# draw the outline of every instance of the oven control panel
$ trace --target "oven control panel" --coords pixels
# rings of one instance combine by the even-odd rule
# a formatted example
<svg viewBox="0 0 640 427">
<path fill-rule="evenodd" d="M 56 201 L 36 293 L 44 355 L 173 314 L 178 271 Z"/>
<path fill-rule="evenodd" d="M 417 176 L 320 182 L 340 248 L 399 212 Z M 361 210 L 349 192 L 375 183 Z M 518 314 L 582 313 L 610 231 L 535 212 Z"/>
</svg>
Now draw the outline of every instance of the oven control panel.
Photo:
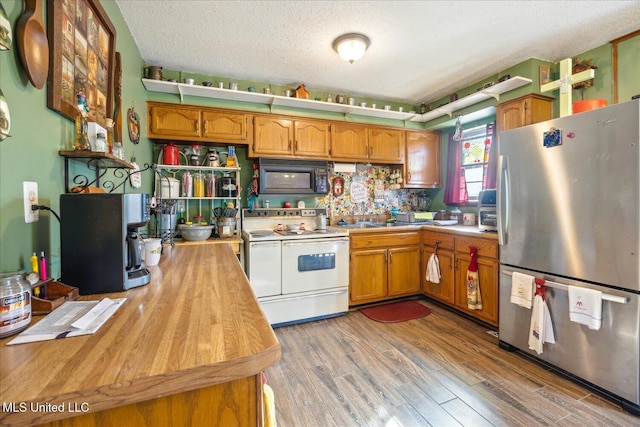
<svg viewBox="0 0 640 427">
<path fill-rule="evenodd" d="M 314 208 L 312 209 L 282 208 L 262 208 L 250 211 L 247 209 L 243 209 L 243 218 L 258 218 L 281 217 L 314 217 L 320 214 L 327 214 L 327 209 Z"/>
</svg>

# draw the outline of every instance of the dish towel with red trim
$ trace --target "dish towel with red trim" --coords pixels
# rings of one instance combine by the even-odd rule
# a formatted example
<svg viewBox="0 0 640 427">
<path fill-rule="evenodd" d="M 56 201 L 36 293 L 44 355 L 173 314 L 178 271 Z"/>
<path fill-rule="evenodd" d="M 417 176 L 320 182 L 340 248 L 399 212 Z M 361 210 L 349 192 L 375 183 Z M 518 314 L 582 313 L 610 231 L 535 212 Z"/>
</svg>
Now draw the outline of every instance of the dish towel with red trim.
<svg viewBox="0 0 640 427">
<path fill-rule="evenodd" d="M 537 293 L 534 298 L 530 326 L 528 345 L 529 345 L 529 349 L 536 351 L 537 355 L 543 353 L 543 347 L 544 343 L 555 343 L 555 338 L 553 330 L 553 326 L 549 310 L 545 300 Z"/>
<path fill-rule="evenodd" d="M 482 310 L 483 308 L 480 286 L 479 279 L 477 259 L 477 248 L 473 246 L 469 246 L 471 258 L 467 273 L 467 292 L 468 308 L 472 310 Z"/>
<path fill-rule="evenodd" d="M 534 276 L 529 275 L 518 272 L 513 272 L 512 277 L 512 281 L 510 302 L 526 308 L 532 309 L 534 282 Z"/>
<path fill-rule="evenodd" d="M 586 325 L 593 330 L 599 330 L 602 322 L 602 292 L 595 290 L 581 287 L 569 286 L 568 288 L 570 321 Z"/>
</svg>

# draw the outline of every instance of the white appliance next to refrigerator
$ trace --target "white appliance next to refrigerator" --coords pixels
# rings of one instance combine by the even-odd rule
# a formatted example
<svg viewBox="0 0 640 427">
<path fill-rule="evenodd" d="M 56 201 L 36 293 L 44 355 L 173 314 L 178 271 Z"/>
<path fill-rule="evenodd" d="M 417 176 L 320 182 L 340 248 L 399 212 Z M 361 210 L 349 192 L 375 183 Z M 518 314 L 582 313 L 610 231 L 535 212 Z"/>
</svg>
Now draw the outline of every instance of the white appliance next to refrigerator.
<svg viewBox="0 0 640 427">
<path fill-rule="evenodd" d="M 498 236 L 500 244 L 500 285 L 499 337 L 501 348 L 519 351 L 554 367 L 619 402 L 625 410 L 640 416 L 640 126 L 640 99 L 504 132 L 499 135 L 498 152 Z M 555 344 L 545 343 L 541 355 L 529 349 L 528 342 L 531 310 L 510 302 L 512 279 L 514 271 L 546 280 L 546 299 L 553 325 Z M 599 329 L 593 329 L 570 320 L 568 290 L 571 285 L 579 292 L 585 288 L 602 291 L 602 321 Z"/>
<path fill-rule="evenodd" d="M 349 240 L 347 231 L 318 224 L 319 215 L 326 217 L 327 209 L 272 208 L 268 209 L 242 209 L 243 236 L 245 251 L 245 270 L 252 288 L 270 324 L 274 326 L 280 326 L 342 315 L 348 312 L 349 259 Z M 304 225 L 304 230 L 287 231 L 287 225 Z"/>
</svg>

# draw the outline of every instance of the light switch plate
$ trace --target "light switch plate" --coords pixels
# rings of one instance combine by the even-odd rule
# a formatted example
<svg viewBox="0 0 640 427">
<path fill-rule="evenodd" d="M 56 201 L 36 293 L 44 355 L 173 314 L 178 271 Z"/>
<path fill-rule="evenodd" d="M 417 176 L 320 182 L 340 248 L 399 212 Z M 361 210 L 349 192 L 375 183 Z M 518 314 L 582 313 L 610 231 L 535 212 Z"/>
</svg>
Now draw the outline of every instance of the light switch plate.
<svg viewBox="0 0 640 427">
<path fill-rule="evenodd" d="M 31 206 L 35 204 L 36 206 L 38 203 L 38 186 L 37 182 L 28 182 L 24 181 L 23 184 L 24 213 L 25 217 L 25 223 L 30 223 L 37 222 L 39 218 L 39 210 L 32 211 Z"/>
</svg>

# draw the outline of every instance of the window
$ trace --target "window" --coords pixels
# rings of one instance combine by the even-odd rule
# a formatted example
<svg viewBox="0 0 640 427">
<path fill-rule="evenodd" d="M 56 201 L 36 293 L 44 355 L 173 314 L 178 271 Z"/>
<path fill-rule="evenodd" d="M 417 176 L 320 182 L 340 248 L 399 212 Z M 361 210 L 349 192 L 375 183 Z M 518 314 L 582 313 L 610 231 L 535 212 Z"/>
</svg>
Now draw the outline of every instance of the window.
<svg viewBox="0 0 640 427">
<path fill-rule="evenodd" d="M 464 176 L 468 198 L 467 203 L 477 203 L 479 194 L 483 189 L 487 188 L 487 182 L 489 166 L 489 156 L 492 145 L 494 132 L 494 123 L 486 125 L 476 126 L 462 131 L 462 138 L 459 142 L 461 145 L 461 166 L 464 171 Z"/>
<path fill-rule="evenodd" d="M 491 148 L 495 133 L 495 122 L 481 125 L 471 126 L 462 130 L 459 120 L 456 124 L 455 133 L 451 131 L 447 148 L 448 156 L 445 188 L 443 200 L 446 205 L 452 206 L 473 205 L 477 204 L 480 191 L 487 188 L 495 188 L 497 168 L 495 149 L 493 153 Z"/>
</svg>

